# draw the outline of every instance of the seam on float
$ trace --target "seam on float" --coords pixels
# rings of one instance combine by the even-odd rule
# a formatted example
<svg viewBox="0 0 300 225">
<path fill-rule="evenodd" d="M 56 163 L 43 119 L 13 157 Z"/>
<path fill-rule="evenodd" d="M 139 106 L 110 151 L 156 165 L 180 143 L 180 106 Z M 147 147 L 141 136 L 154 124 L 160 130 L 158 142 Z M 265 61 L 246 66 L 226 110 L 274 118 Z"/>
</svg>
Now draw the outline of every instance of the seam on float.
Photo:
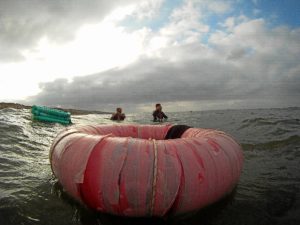
<svg viewBox="0 0 300 225">
<path fill-rule="evenodd" d="M 132 137 L 128 137 L 127 139 L 126 137 L 126 145 L 122 147 L 125 149 L 126 153 L 126 154 L 123 161 L 119 174 L 118 181 L 119 196 L 118 200 L 118 204 L 120 207 L 120 202 L 121 190 L 120 186 L 121 182 L 121 175 L 125 165 L 127 159 L 128 153 L 129 141 L 131 138 Z M 120 213 L 122 212 L 120 211 L 119 211 Z"/>
<path fill-rule="evenodd" d="M 77 191 L 82 201 L 83 199 L 84 201 L 84 198 L 82 194 L 81 188 L 81 184 L 83 184 L 85 179 L 86 168 L 88 164 L 90 157 L 92 153 L 95 149 L 95 147 L 99 144 L 105 139 L 108 137 L 110 137 L 110 134 L 106 135 L 99 135 L 99 136 L 87 134 L 87 136 L 97 137 L 97 138 L 100 137 L 100 139 L 96 142 L 92 148 L 88 157 L 87 160 L 86 166 L 83 172 L 83 174 L 82 183 L 76 183 Z M 87 137 L 85 136 L 75 141 L 77 142 L 81 140 L 82 138 Z"/>
<path fill-rule="evenodd" d="M 185 176 L 184 175 L 184 170 L 182 162 L 180 157 L 178 153 L 178 149 L 176 145 L 174 143 L 176 157 L 178 161 L 180 168 L 181 173 L 180 176 L 180 181 L 177 193 L 176 194 L 174 202 L 173 202 L 171 207 L 170 208 L 168 212 L 165 213 L 167 214 L 172 213 L 175 207 L 178 207 L 180 203 L 179 200 L 180 195 L 182 192 L 182 188 L 184 187 L 182 187 L 184 180 Z M 172 143 L 173 144 L 171 140 L 170 143 Z"/>
<path fill-rule="evenodd" d="M 153 176 L 152 191 L 151 206 L 150 210 L 151 208 L 151 215 L 153 215 L 154 206 L 156 194 L 157 175 L 157 144 L 155 139 L 152 140 L 154 149 L 154 154 L 153 171 Z"/>
</svg>

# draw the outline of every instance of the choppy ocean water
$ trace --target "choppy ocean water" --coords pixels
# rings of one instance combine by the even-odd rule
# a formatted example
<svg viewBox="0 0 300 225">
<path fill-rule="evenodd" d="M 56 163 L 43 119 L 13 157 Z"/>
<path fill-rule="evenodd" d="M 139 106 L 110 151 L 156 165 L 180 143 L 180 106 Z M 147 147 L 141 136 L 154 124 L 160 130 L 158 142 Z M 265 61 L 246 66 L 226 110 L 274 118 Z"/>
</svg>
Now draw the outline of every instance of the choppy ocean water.
<svg viewBox="0 0 300 225">
<path fill-rule="evenodd" d="M 0 225 L 21 224 L 102 224 L 106 225 L 123 224 L 180 224 L 184 225 L 209 224 L 230 224 L 261 225 L 268 224 L 277 225 L 300 224 L 300 108 L 279 109 L 234 110 L 168 113 L 170 124 L 184 124 L 195 127 L 210 128 L 222 130 L 232 135 L 242 144 L 245 159 L 244 167 L 239 184 L 233 194 L 221 201 L 195 214 L 183 217 L 156 219 L 130 219 L 101 214 L 88 209 L 74 201 L 64 192 L 52 174 L 48 157 L 50 145 L 56 134 L 65 126 L 57 124 L 50 124 L 32 121 L 29 110 L 4 109 L 0 111 Z M 112 122 L 108 119 L 109 115 L 86 115 L 82 116 L 73 116 L 73 123 L 78 124 L 108 124 Z M 126 123 L 151 124 L 151 113 L 128 114 Z"/>
</svg>

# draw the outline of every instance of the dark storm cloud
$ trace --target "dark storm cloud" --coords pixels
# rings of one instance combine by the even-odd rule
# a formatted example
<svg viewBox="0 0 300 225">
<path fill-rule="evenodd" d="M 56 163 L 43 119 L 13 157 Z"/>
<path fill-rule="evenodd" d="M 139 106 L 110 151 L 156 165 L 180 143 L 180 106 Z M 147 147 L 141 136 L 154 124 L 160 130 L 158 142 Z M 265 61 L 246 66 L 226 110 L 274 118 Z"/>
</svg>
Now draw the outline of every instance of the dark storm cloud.
<svg viewBox="0 0 300 225">
<path fill-rule="evenodd" d="M 196 106 L 201 101 L 212 105 L 221 104 L 223 108 L 240 107 L 269 107 L 300 106 L 300 68 L 299 64 L 300 52 L 299 42 L 300 38 L 300 29 L 291 29 L 287 27 L 276 27 L 272 29 L 268 28 L 262 19 L 244 21 L 237 25 L 230 31 L 212 33 L 207 44 L 195 42 L 189 44 L 183 43 L 162 48 L 151 57 L 141 57 L 134 63 L 125 67 L 112 70 L 92 75 L 74 78 L 72 82 L 61 80 L 41 84 L 41 93 L 29 99 L 33 103 L 49 105 L 57 105 L 81 108 L 94 108 L 108 109 L 115 105 L 143 105 L 155 102 L 173 102 L 175 106 L 177 102 L 194 102 Z"/>
<path fill-rule="evenodd" d="M 49 105 L 58 105 L 82 108 L 109 108 L 105 106 L 122 104 L 135 105 L 160 101 L 165 102 L 188 101 L 218 101 L 260 99 L 260 98 L 286 101 L 286 96 L 293 101 L 293 97 L 300 97 L 300 89 L 299 91 L 300 80 L 299 76 L 284 77 L 276 82 L 270 82 L 263 80 L 259 84 L 259 78 L 260 74 L 256 75 L 251 74 L 256 70 L 245 71 L 229 63 L 225 64 L 217 61 L 207 60 L 199 60 L 195 59 L 178 62 L 168 62 L 155 59 L 145 58 L 123 69 L 116 69 L 97 74 L 81 77 L 76 77 L 72 82 L 62 79 L 47 83 L 41 84 L 42 92 L 38 95 L 31 99 L 35 103 Z M 254 83 L 253 79 L 257 79 Z"/>
<path fill-rule="evenodd" d="M 23 59 L 20 51 L 32 48 L 37 42 L 41 38 L 45 36 L 49 38 L 49 40 L 60 43 L 72 39 L 75 32 L 83 24 L 100 22 L 107 13 L 115 7 L 119 7 L 132 1 L 128 0 L 115 0 L 113 1 L 99 0 L 17 0 L 0 0 L 0 61 L 17 61 Z"/>
<path fill-rule="evenodd" d="M 98 74 L 82 77 L 78 77 L 69 83 L 65 80 L 57 80 L 53 82 L 41 84 L 42 93 L 37 96 L 35 100 L 36 102 L 49 105 L 58 104 L 65 105 L 69 104 L 78 107 L 91 107 L 96 104 L 105 104 L 134 103 L 136 104 L 160 100 L 161 101 L 169 101 L 208 98 L 214 96 L 219 96 L 222 94 L 218 88 L 219 84 L 225 82 L 224 78 L 217 82 L 206 82 L 206 78 L 209 74 L 212 76 L 219 73 L 217 66 L 214 72 L 209 69 L 210 65 L 203 63 L 200 65 L 196 62 L 188 62 L 183 65 L 178 65 L 170 63 L 166 63 L 156 60 L 144 59 L 122 70 L 113 70 Z"/>
</svg>

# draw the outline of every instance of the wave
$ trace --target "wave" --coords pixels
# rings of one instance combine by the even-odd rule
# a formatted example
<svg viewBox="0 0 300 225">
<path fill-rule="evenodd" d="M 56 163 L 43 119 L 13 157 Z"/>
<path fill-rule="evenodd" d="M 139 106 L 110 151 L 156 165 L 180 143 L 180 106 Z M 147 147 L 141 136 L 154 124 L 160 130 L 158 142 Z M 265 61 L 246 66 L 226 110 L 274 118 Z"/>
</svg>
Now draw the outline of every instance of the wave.
<svg viewBox="0 0 300 225">
<path fill-rule="evenodd" d="M 267 118 L 257 117 L 259 118 L 247 119 L 246 119 L 241 122 L 243 124 L 237 129 L 239 130 L 250 127 L 261 126 L 274 126 L 276 125 L 285 126 L 289 125 L 294 126 L 299 126 L 300 124 L 300 119 L 296 118 L 290 119 L 278 119 L 270 117 L 271 118 Z"/>
<path fill-rule="evenodd" d="M 300 145 L 300 136 L 296 135 L 294 135 L 285 139 L 272 141 L 261 143 L 255 144 L 251 144 L 243 143 L 241 144 L 244 150 L 251 150 L 255 149 L 268 150 L 279 148 L 282 148 L 290 145 L 295 146 L 296 146 Z"/>
<path fill-rule="evenodd" d="M 225 110 L 215 113 L 211 111 L 187 113 L 169 113 L 172 123 L 184 124 L 195 127 L 202 127 L 223 130 L 233 135 L 238 141 L 242 142 L 245 160 L 243 172 L 234 200 L 225 209 L 224 213 L 217 211 L 215 207 L 211 210 L 212 216 L 206 220 L 196 214 L 192 220 L 175 221 L 175 224 L 197 224 L 201 223 L 216 224 L 254 224 L 299 224 L 299 191 L 300 177 L 299 173 L 300 155 L 300 107 L 290 109 L 236 110 Z M 49 149 L 53 139 L 59 131 L 66 128 L 62 125 L 37 122 L 31 120 L 30 110 L 2 109 L 0 115 L 0 222 L 7 224 L 31 224 L 36 223 L 34 218 L 42 219 L 39 223 L 48 223 L 50 210 L 52 219 L 67 224 L 73 223 L 82 224 L 96 224 L 100 223 L 107 224 L 123 224 L 125 219 L 116 217 L 103 217 L 88 210 L 74 201 L 66 198 L 66 194 L 63 189 L 56 187 L 57 180 L 53 178 L 48 157 Z M 74 124 L 92 124 L 96 123 L 107 124 L 112 122 L 104 115 L 91 115 L 72 116 Z M 151 113 L 137 113 L 128 115 L 126 123 L 150 124 Z M 132 222 L 136 224 L 158 224 L 146 220 L 142 223 Z M 132 220 L 124 222 L 130 224 Z M 166 224 L 160 221 L 159 224 Z"/>
</svg>

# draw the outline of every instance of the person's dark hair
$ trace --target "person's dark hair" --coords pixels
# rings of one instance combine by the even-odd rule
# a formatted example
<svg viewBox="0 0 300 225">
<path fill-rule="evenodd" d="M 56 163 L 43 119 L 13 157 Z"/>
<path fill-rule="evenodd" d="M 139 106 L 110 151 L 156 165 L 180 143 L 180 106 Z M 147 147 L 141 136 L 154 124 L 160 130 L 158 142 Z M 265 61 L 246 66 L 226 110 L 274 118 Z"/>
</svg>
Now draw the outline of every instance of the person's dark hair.
<svg viewBox="0 0 300 225">
<path fill-rule="evenodd" d="M 156 107 L 161 106 L 161 105 L 162 104 L 158 103 L 155 105 Z"/>
</svg>

